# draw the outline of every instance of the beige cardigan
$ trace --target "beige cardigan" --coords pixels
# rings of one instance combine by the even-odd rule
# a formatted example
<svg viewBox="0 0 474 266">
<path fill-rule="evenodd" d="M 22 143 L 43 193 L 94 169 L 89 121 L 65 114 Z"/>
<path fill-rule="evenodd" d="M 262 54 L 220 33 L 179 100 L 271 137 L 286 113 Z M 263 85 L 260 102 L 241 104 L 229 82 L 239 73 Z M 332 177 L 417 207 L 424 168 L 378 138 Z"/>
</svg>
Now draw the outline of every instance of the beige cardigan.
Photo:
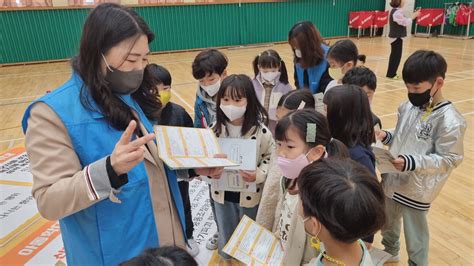
<svg viewBox="0 0 474 266">
<path fill-rule="evenodd" d="M 36 103 L 32 108 L 28 123 L 25 142 L 30 162 L 30 166 L 33 177 L 33 183 L 32 194 L 36 201 L 39 212 L 45 218 L 51 220 L 57 220 L 84 209 L 108 197 L 108 193 L 101 193 L 105 196 L 94 199 L 90 197 L 90 190 L 84 177 L 84 170 L 87 166 L 83 168 L 75 152 L 66 128 L 58 116 L 50 107 L 43 103 Z M 150 193 L 160 245 L 176 245 L 184 248 L 185 244 L 179 217 L 172 198 L 162 161 L 159 159 L 157 146 L 151 141 L 147 146 L 144 162 L 149 179 Z M 99 167 L 102 160 L 89 165 Z M 140 123 L 143 136 L 148 133 Z M 114 196 L 111 190 L 110 196 L 112 201 Z M 133 217 L 122 217 L 126 219 L 133 219 Z"/>
<path fill-rule="evenodd" d="M 251 208 L 256 206 L 260 203 L 262 192 L 266 178 L 267 178 L 271 155 L 275 147 L 273 137 L 269 129 L 265 125 L 261 124 L 255 133 L 251 134 L 255 129 L 251 129 L 243 138 L 248 139 L 256 139 L 257 143 L 257 165 L 256 174 L 257 192 L 240 192 L 240 207 Z M 211 186 L 212 199 L 219 203 L 224 204 L 225 191 L 216 190 Z M 227 133 L 224 127 L 223 129 L 220 138 L 227 138 Z"/>
</svg>

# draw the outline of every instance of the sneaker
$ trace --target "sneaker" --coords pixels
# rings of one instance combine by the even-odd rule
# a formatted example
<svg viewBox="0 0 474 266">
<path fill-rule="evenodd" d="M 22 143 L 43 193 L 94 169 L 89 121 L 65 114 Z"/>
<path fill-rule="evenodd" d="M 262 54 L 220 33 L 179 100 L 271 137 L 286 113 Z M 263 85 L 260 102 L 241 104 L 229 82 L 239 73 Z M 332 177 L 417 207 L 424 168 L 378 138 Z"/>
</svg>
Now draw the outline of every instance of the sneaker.
<svg viewBox="0 0 474 266">
<path fill-rule="evenodd" d="M 400 261 L 400 257 L 398 253 L 397 255 L 392 255 L 389 259 L 384 262 L 386 263 L 395 263 Z"/>
<path fill-rule="evenodd" d="M 400 80 L 400 76 L 398 75 L 393 76 L 395 77 L 385 77 L 392 80 Z"/>
<path fill-rule="evenodd" d="M 218 232 L 217 231 L 214 235 L 209 238 L 206 244 L 206 248 L 209 250 L 216 250 L 217 248 L 218 234 Z"/>
<path fill-rule="evenodd" d="M 194 257 L 198 255 L 200 250 L 198 245 L 194 239 L 188 239 L 187 250 L 190 255 Z"/>
</svg>

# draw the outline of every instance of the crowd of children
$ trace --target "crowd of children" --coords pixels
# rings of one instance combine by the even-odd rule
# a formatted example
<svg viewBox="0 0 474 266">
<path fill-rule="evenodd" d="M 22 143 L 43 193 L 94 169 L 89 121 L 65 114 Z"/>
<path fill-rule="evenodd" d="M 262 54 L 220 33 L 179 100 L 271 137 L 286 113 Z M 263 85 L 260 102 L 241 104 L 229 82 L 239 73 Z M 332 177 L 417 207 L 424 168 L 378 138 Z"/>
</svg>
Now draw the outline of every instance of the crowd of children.
<svg viewBox="0 0 474 266">
<path fill-rule="evenodd" d="M 462 139 L 465 128 L 464 120 L 451 103 L 443 99 L 441 93 L 447 64 L 440 55 L 431 51 L 417 51 L 407 61 L 403 69 L 403 77 L 408 89 L 408 102 L 403 103 L 399 110 L 399 121 L 394 132 L 381 131 L 381 120 L 370 110 L 377 82 L 375 74 L 369 69 L 358 65 L 365 61 L 365 56 L 359 54 L 356 46 L 351 40 L 340 40 L 329 48 L 323 44 L 315 27 L 308 21 L 293 26 L 288 39 L 295 56 L 295 91 L 289 83 L 286 65 L 275 50 L 265 50 L 254 58 L 254 79 L 244 75 L 227 75 L 227 57 L 219 51 L 211 49 L 200 52 L 193 63 L 193 75 L 199 82 L 196 97 L 194 127 L 211 127 L 218 138 L 257 139 L 257 170 L 238 172 L 244 181 L 257 183 L 257 192 L 219 191 L 210 186 L 212 208 L 218 230 L 205 246 L 210 249 L 217 249 L 222 258 L 230 261 L 231 257 L 221 251 L 244 214 L 276 233 L 284 249 L 284 265 L 311 264 L 323 265 L 327 263 L 371 265 L 369 252 L 375 231 L 382 229 L 383 243 L 392 257 L 390 261 L 398 261 L 400 218 L 404 219 L 410 265 L 427 265 L 428 234 L 426 212 L 453 168 L 459 164 L 463 157 Z M 163 67 L 151 64 L 147 69 L 142 87 L 157 96 L 163 106 L 157 124 L 181 126 L 193 126 L 192 120 L 182 107 L 170 102 L 171 76 Z M 390 146 L 390 150 L 399 157 L 393 162 L 401 173 L 383 175 L 381 184 L 376 177 L 375 156 L 371 149 L 377 137 Z M 198 174 L 191 170 L 178 174 L 181 192 L 186 213 L 186 233 L 190 254 L 196 255 L 198 251 L 192 236 L 192 224 L 187 181 Z M 325 115 L 316 111 L 313 93 L 324 92 Z"/>
<path fill-rule="evenodd" d="M 408 90 L 408 101 L 400 105 L 398 125 L 394 131 L 381 131 L 381 120 L 371 111 L 377 80 L 374 72 L 363 66 L 365 59 L 351 40 L 342 40 L 327 48 L 320 39 L 319 33 L 310 22 L 303 22 L 295 25 L 289 33 L 289 42 L 295 54 L 295 91 L 289 83 L 286 65 L 275 50 L 262 51 L 253 61 L 254 79 L 244 75 L 227 74 L 227 57 L 219 51 L 211 49 L 200 52 L 193 63 L 193 75 L 199 82 L 196 98 L 194 126 L 212 128 L 218 138 L 257 139 L 257 168 L 253 171 L 239 171 L 243 181 L 257 183 L 257 192 L 220 191 L 209 186 L 214 218 L 218 229 L 205 246 L 209 249 L 217 249 L 224 262 L 232 263 L 232 258 L 222 250 L 242 217 L 246 215 L 273 232 L 280 239 L 284 252 L 284 265 L 310 264 L 315 265 L 372 265 L 369 252 L 376 232 L 382 228 L 384 249 L 393 256 L 388 261 L 398 261 L 400 222 L 403 216 L 410 265 L 427 265 L 429 240 L 426 213 L 452 170 L 460 163 L 463 157 L 462 141 L 466 123 L 451 103 L 443 98 L 441 91 L 446 71 L 446 63 L 442 56 L 432 51 L 416 51 L 406 62 L 403 69 L 403 77 Z M 157 123 L 178 126 L 193 126 L 191 119 L 182 107 L 170 102 L 171 76 L 163 67 L 152 64 L 147 67 L 143 88 L 156 95 L 163 106 Z M 382 175 L 382 183 L 377 180 L 375 158 L 371 148 L 377 139 L 390 146 L 390 151 L 397 156 L 393 163 L 400 173 Z M 190 254 L 196 255 L 198 251 L 192 236 L 193 228 L 186 181 L 198 174 L 191 170 L 178 174 L 186 215 L 186 233 Z M 316 112 L 313 94 L 324 91 L 325 113 Z M 219 179 L 221 171 L 211 177 Z"/>
<path fill-rule="evenodd" d="M 148 43 L 155 37 L 142 18 L 135 12 L 115 4 L 103 4 L 95 8 L 86 21 L 79 55 L 73 61 L 73 76 L 65 85 L 33 103 L 27 110 L 23 121 L 30 164 L 34 178 L 33 194 L 43 217 L 60 221 L 69 264 L 140 265 L 197 265 L 193 257 L 199 253 L 199 247 L 193 239 L 193 225 L 188 180 L 202 176 L 217 180 L 230 173 L 223 168 L 209 168 L 174 171 L 163 165 L 153 142 L 153 125 L 205 128 L 212 130 L 217 138 L 251 140 L 256 146 L 256 169 L 238 170 L 238 179 L 255 185 L 255 190 L 230 191 L 209 184 L 210 203 L 217 229 L 206 243 L 206 249 L 216 250 L 223 264 L 233 264 L 234 259 L 222 250 L 245 214 L 275 234 L 283 249 L 283 265 L 372 265 L 370 252 L 376 231 L 381 230 L 383 244 L 391 262 L 399 261 L 401 223 L 402 219 L 410 265 L 428 265 L 429 236 L 427 213 L 451 173 L 463 160 L 463 141 L 467 121 L 442 94 L 447 67 L 445 59 L 438 52 L 423 50 L 415 51 L 404 63 L 402 74 L 409 98 L 398 108 L 398 120 L 395 130 L 382 130 L 381 120 L 370 110 L 378 82 L 374 72 L 364 66 L 365 58 L 351 40 L 341 40 L 328 47 L 317 29 L 310 21 L 299 22 L 289 30 L 288 43 L 293 53 L 295 90 L 290 83 L 286 64 L 276 50 L 261 51 L 252 62 L 253 77 L 228 72 L 228 58 L 219 50 L 207 49 L 200 52 L 192 64 L 192 74 L 198 83 L 194 108 L 194 121 L 184 108 L 172 102 L 172 76 L 163 66 L 148 63 Z M 402 38 L 406 35 L 404 17 L 397 8 L 390 17 L 392 45 L 388 78 L 394 78 L 400 59 Z M 394 158 L 390 161 L 397 171 L 382 174 L 379 182 L 373 145 L 377 140 L 388 146 Z M 122 42 L 130 42 L 130 36 L 138 36 L 124 58 Z M 120 23 L 120 27 L 100 27 L 109 16 L 115 19 L 107 23 Z M 392 6 L 399 7 L 404 1 L 391 0 Z M 70 199 L 57 203 L 58 198 Z M 89 41 L 99 36 L 97 43 Z"/>
</svg>

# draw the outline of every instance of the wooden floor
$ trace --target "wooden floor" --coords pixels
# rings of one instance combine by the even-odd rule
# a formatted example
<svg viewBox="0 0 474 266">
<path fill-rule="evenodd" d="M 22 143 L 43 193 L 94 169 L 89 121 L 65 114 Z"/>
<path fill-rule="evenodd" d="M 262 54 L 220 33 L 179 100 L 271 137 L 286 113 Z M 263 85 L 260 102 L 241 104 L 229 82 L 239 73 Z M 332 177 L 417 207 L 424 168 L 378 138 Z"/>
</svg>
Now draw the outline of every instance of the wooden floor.
<svg viewBox="0 0 474 266">
<path fill-rule="evenodd" d="M 474 40 L 459 40 L 436 38 L 412 38 L 405 41 L 402 64 L 408 55 L 419 49 L 431 49 L 440 52 L 448 61 L 448 72 L 444 89 L 444 96 L 452 101 L 468 122 L 468 127 L 465 139 L 465 159 L 459 168 L 454 171 L 428 215 L 431 235 L 430 250 L 430 265 L 472 265 L 474 261 L 474 180 L 471 175 L 474 171 L 474 148 L 473 144 L 474 106 Z M 10 148 L 23 145 L 24 139 L 20 125 L 24 110 L 32 100 L 59 86 L 69 78 L 71 71 L 68 63 L 53 63 L 22 66 L 6 67 L 0 68 L 0 152 Z M 392 81 L 384 78 L 387 65 L 390 46 L 386 38 L 354 40 L 362 53 L 367 55 L 367 66 L 376 72 L 378 79 L 378 85 L 373 104 L 373 110 L 382 119 L 384 128 L 393 128 L 396 123 L 396 113 L 398 105 L 406 99 L 406 90 L 402 81 Z M 191 73 L 191 64 L 197 52 L 187 52 L 183 53 L 155 55 L 151 57 L 151 62 L 161 64 L 171 71 L 173 79 L 173 101 L 184 106 L 191 114 L 197 84 Z M 277 50 L 290 67 L 288 76 L 293 77 L 291 49 L 288 45 L 271 45 L 265 46 L 222 50 L 229 58 L 228 72 L 253 75 L 251 63 L 255 55 L 264 50 L 270 48 Z M 400 265 L 406 265 L 407 257 L 403 240 Z M 380 247 L 380 235 L 376 235 L 376 246 Z"/>
</svg>

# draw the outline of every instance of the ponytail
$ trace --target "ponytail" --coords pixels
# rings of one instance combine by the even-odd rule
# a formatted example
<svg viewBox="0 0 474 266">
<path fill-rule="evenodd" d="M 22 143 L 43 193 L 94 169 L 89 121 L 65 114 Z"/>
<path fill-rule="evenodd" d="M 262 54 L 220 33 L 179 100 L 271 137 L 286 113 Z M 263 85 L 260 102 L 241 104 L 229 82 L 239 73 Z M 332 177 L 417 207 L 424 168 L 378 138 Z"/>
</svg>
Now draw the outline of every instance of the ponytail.
<svg viewBox="0 0 474 266">
<path fill-rule="evenodd" d="M 357 56 L 357 60 L 360 61 L 355 65 L 364 65 L 366 62 L 366 55 L 362 54 L 360 54 Z M 359 63 L 360 62 L 362 63 Z"/>
<path fill-rule="evenodd" d="M 281 73 L 279 81 L 285 85 L 289 83 L 288 79 L 288 75 L 286 66 L 284 61 L 282 60 L 281 59 L 280 68 L 280 73 Z"/>
<path fill-rule="evenodd" d="M 253 65 L 254 74 L 255 78 L 257 76 L 259 72 L 258 63 L 260 57 L 260 53 L 259 55 L 257 55 L 253 61 L 252 65 Z"/>
<path fill-rule="evenodd" d="M 336 139 L 332 138 L 331 138 L 329 142 L 325 146 L 328 157 L 333 157 L 342 159 L 345 158 L 349 158 L 350 156 L 349 151 L 345 145 L 340 141 Z"/>
</svg>

